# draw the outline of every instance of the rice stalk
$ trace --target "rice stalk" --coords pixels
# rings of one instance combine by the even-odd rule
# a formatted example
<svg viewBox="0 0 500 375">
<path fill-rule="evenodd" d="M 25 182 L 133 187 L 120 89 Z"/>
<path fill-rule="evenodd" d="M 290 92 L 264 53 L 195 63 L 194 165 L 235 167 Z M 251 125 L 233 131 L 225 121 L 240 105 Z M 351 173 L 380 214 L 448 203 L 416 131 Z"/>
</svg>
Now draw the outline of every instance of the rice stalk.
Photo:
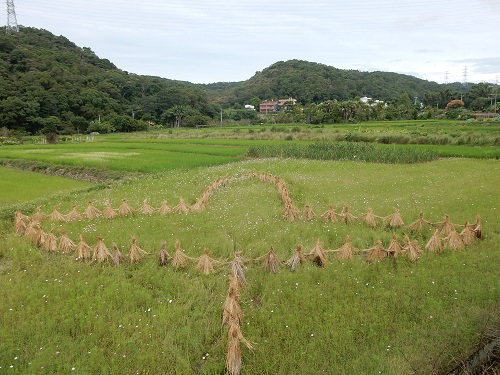
<svg viewBox="0 0 500 375">
<path fill-rule="evenodd" d="M 77 207 L 78 206 L 74 205 L 73 204 L 72 209 L 66 216 L 66 221 L 73 221 L 81 219 L 82 215 L 78 212 Z"/>
<path fill-rule="evenodd" d="M 310 205 L 306 204 L 302 215 L 303 220 L 308 221 L 314 220 L 316 217 L 316 215 L 312 209 Z"/>
<path fill-rule="evenodd" d="M 44 220 L 45 216 L 41 211 L 41 207 L 39 206 L 35 208 L 35 211 L 31 217 L 32 220 L 37 222 L 41 222 Z"/>
<path fill-rule="evenodd" d="M 332 251 L 338 252 L 337 258 L 340 260 L 349 260 L 353 259 L 354 253 L 360 250 L 356 248 L 352 245 L 351 240 L 349 235 L 346 235 L 344 239 L 343 244 L 340 248 L 334 250 Z"/>
<path fill-rule="evenodd" d="M 438 226 L 438 230 L 440 235 L 444 235 L 445 236 L 449 235 L 452 230 L 455 230 L 456 224 L 453 224 L 450 220 L 449 215 L 445 214 L 444 221 L 434 223 L 435 226 Z"/>
<path fill-rule="evenodd" d="M 423 218 L 423 212 L 420 212 L 419 214 L 419 218 L 415 221 L 408 225 L 408 228 L 409 230 L 414 232 L 421 231 L 427 226 L 431 224 L 431 223 Z"/>
<path fill-rule="evenodd" d="M 80 235 L 80 241 L 77 246 L 77 260 L 90 260 L 91 258 L 91 247 L 85 242 L 84 237 L 81 233 Z"/>
<path fill-rule="evenodd" d="M 129 255 L 131 263 L 135 263 L 139 262 L 142 258 L 143 256 L 147 254 L 147 252 L 142 249 L 137 245 L 137 241 L 135 236 L 132 236 L 131 241 L 131 247 L 129 253 Z"/>
<path fill-rule="evenodd" d="M 196 266 L 197 269 L 202 271 L 204 275 L 208 275 L 215 272 L 215 270 L 214 265 L 216 261 L 210 257 L 210 250 L 207 248 L 204 249 L 204 254 L 200 257 Z"/>
<path fill-rule="evenodd" d="M 336 222 L 340 220 L 341 216 L 340 214 L 336 213 L 334 208 L 333 205 L 329 205 L 329 206 L 328 210 L 324 212 L 321 216 L 322 219 L 327 222 Z"/>
<path fill-rule="evenodd" d="M 466 221 L 463 229 L 460 233 L 460 236 L 464 245 L 464 246 L 468 246 L 469 244 L 473 242 L 476 237 L 476 233 L 474 231 L 471 225 Z"/>
<path fill-rule="evenodd" d="M 76 245 L 68 236 L 66 232 L 63 228 L 59 228 L 59 233 L 60 231 L 61 236 L 59 239 L 58 246 L 59 250 L 64 254 L 68 254 L 74 251 L 76 247 Z"/>
<path fill-rule="evenodd" d="M 457 231 L 456 231 L 454 227 L 452 228 L 447 236 L 443 238 L 443 243 L 444 241 L 445 246 L 453 250 L 459 250 L 463 249 L 465 245 Z"/>
<path fill-rule="evenodd" d="M 112 260 L 112 255 L 109 251 L 104 242 L 102 236 L 98 236 L 98 240 L 97 243 L 94 248 L 94 252 L 92 258 L 92 262 L 97 262 L 101 263 L 110 260 Z"/>
<path fill-rule="evenodd" d="M 231 264 L 231 274 L 235 277 L 239 284 L 240 285 L 246 285 L 247 281 L 243 271 L 244 261 L 243 259 L 240 251 L 236 251 L 234 254 L 234 257 L 230 264 Z"/>
<path fill-rule="evenodd" d="M 189 212 L 189 208 L 182 197 L 180 197 L 179 202 L 180 203 L 173 208 L 174 212 L 182 214 L 186 214 Z"/>
<path fill-rule="evenodd" d="M 125 216 L 132 215 L 136 212 L 135 211 L 128 203 L 128 200 L 125 198 L 123 198 L 120 206 L 118 209 L 118 214 L 121 216 Z"/>
<path fill-rule="evenodd" d="M 159 252 L 159 256 L 158 261 L 160 266 L 166 266 L 167 262 L 172 258 L 171 256 L 166 249 L 166 241 L 162 241 L 161 246 L 161 248 Z"/>
<path fill-rule="evenodd" d="M 111 220 L 117 217 L 118 215 L 118 214 L 114 208 L 113 209 L 108 199 L 105 204 L 105 207 L 102 212 L 103 217 L 107 219 Z"/>
<path fill-rule="evenodd" d="M 226 367 L 230 375 L 239 375 L 241 372 L 242 362 L 242 358 L 241 343 L 244 343 L 249 350 L 253 350 L 253 345 L 251 342 L 244 338 L 241 332 L 240 326 L 235 324 L 230 324 L 228 330 L 227 354 L 226 357 Z"/>
<path fill-rule="evenodd" d="M 437 228 L 425 246 L 425 249 L 431 252 L 442 252 L 442 241 L 440 236 L 439 235 L 439 231 Z"/>
<path fill-rule="evenodd" d="M 151 215 L 155 213 L 155 209 L 148 203 L 148 199 L 147 198 L 143 200 L 143 205 L 140 207 L 139 212 L 146 215 Z"/>
<path fill-rule="evenodd" d="M 373 214 L 373 212 L 371 208 L 368 208 L 368 211 L 365 213 L 359 216 L 359 219 L 368 225 L 369 227 L 374 228 L 378 225 L 377 224 L 376 220 L 377 216 Z"/>
<path fill-rule="evenodd" d="M 347 225 L 352 223 L 353 221 L 357 219 L 357 217 L 353 215 L 349 212 L 349 208 L 346 206 L 344 206 L 342 211 L 341 216 L 340 214 L 343 223 Z"/>
<path fill-rule="evenodd" d="M 308 255 L 309 258 L 312 258 L 312 261 L 318 266 L 323 268 L 326 267 L 327 261 L 327 259 L 321 244 L 320 240 L 318 239 L 315 244 L 315 245 L 311 251 Z"/>
<path fill-rule="evenodd" d="M 397 234 L 393 234 L 392 238 L 388 247 L 387 250 L 389 256 L 397 257 L 398 256 L 402 253 L 403 249 L 398 240 Z"/>
<path fill-rule="evenodd" d="M 407 252 L 408 258 L 409 256 L 410 261 L 415 262 L 419 257 L 421 253 L 421 249 L 417 241 L 416 240 L 412 241 L 410 239 L 406 234 L 404 237 L 404 244 L 403 251 Z"/>
<path fill-rule="evenodd" d="M 116 243 L 113 242 L 112 245 L 114 250 L 112 256 L 112 264 L 115 268 L 116 267 L 124 260 L 124 257 L 120 251 Z"/>
<path fill-rule="evenodd" d="M 393 207 L 393 213 L 383 218 L 383 221 L 385 225 L 387 225 L 392 228 L 398 228 L 404 226 L 404 222 L 400 214 L 398 209 L 395 207 Z"/>
<path fill-rule="evenodd" d="M 377 240 L 375 244 L 370 248 L 364 251 L 368 251 L 367 260 L 367 261 L 372 262 L 376 262 L 381 260 L 386 257 L 387 257 L 387 252 L 385 248 L 383 247 L 382 242 L 381 240 Z"/>
<path fill-rule="evenodd" d="M 48 251 L 49 252 L 56 252 L 58 248 L 58 243 L 57 238 L 54 233 L 54 228 L 50 228 L 52 229 L 45 235 L 45 240 L 44 238 L 43 245 L 44 249 Z"/>
<path fill-rule="evenodd" d="M 278 272 L 279 268 L 279 262 L 276 254 L 273 247 L 271 245 L 270 249 L 263 258 L 263 264 L 266 269 L 272 274 L 276 274 Z"/>
<path fill-rule="evenodd" d="M 58 211 L 58 207 L 56 204 L 53 208 L 53 210 L 49 217 L 50 221 L 56 222 L 61 221 L 65 221 L 65 217 Z"/>
<path fill-rule="evenodd" d="M 90 219 L 94 219 L 98 217 L 101 213 L 101 211 L 96 208 L 93 204 L 92 201 L 89 201 L 87 207 L 82 215 L 86 218 Z"/>
<path fill-rule="evenodd" d="M 175 252 L 173 256 L 172 264 L 174 268 L 178 269 L 186 267 L 188 262 L 188 258 L 185 254 L 183 250 L 182 251 L 180 243 L 177 239 L 175 245 Z"/>
<path fill-rule="evenodd" d="M 286 261 L 286 265 L 293 271 L 295 271 L 298 267 L 302 263 L 304 259 L 304 255 L 302 251 L 302 245 L 298 244 L 296 249 L 294 253 L 291 258 Z"/>
</svg>

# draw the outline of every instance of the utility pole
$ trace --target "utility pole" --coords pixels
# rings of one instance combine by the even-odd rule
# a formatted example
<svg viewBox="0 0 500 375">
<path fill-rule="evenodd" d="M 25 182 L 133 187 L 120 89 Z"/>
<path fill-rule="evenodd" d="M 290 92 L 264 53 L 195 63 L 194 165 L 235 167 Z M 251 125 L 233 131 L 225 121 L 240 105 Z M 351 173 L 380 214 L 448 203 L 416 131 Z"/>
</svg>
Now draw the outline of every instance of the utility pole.
<svg viewBox="0 0 500 375">
<path fill-rule="evenodd" d="M 15 14 L 14 0 L 6 0 L 7 8 L 7 18 L 6 33 L 9 34 L 13 34 L 19 32 L 19 26 L 18 28 L 16 13 Z"/>
<path fill-rule="evenodd" d="M 494 113 L 497 113 L 497 96 L 498 80 L 498 75 L 497 75 L 495 80 L 495 84 L 494 99 Z"/>
</svg>

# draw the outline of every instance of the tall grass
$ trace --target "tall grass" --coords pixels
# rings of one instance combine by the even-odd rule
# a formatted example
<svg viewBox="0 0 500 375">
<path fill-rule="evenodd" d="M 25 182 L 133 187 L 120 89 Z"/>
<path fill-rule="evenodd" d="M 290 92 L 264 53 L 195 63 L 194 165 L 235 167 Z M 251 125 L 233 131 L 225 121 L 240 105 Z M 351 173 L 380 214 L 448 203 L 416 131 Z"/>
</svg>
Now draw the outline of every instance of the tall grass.
<svg viewBox="0 0 500 375">
<path fill-rule="evenodd" d="M 437 159 L 437 153 L 431 150 L 407 147 L 401 148 L 364 143 L 346 142 L 326 142 L 316 142 L 307 145 L 294 143 L 290 144 L 255 146 L 249 148 L 246 156 L 253 157 L 275 157 L 300 158 L 322 160 L 354 160 L 367 162 L 386 163 L 394 164 L 399 163 L 404 164 L 426 162 Z"/>
</svg>

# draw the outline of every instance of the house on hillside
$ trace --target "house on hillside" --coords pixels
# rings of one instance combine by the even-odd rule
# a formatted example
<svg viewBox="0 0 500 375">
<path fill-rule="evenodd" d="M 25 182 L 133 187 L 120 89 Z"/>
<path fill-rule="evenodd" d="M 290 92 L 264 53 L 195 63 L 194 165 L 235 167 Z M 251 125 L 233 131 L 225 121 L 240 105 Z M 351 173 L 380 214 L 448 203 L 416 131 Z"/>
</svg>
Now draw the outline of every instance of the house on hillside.
<svg viewBox="0 0 500 375">
<path fill-rule="evenodd" d="M 291 105 L 294 105 L 297 101 L 298 100 L 291 98 L 287 98 L 289 99 L 280 99 L 276 101 L 265 101 L 261 102 L 259 109 L 259 113 L 264 113 L 277 112 L 280 108 L 287 107 Z"/>
</svg>

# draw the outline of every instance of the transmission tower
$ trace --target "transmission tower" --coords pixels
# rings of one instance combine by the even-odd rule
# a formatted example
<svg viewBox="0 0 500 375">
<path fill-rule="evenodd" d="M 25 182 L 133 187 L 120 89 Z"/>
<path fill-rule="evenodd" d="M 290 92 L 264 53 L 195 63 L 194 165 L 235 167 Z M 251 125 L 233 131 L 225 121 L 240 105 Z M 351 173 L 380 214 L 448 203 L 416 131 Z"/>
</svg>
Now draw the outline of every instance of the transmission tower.
<svg viewBox="0 0 500 375">
<path fill-rule="evenodd" d="M 19 26 L 18 28 L 16 13 L 15 14 L 14 0 L 6 0 L 7 6 L 7 18 L 6 33 L 9 34 L 17 33 L 19 30 Z"/>
</svg>

